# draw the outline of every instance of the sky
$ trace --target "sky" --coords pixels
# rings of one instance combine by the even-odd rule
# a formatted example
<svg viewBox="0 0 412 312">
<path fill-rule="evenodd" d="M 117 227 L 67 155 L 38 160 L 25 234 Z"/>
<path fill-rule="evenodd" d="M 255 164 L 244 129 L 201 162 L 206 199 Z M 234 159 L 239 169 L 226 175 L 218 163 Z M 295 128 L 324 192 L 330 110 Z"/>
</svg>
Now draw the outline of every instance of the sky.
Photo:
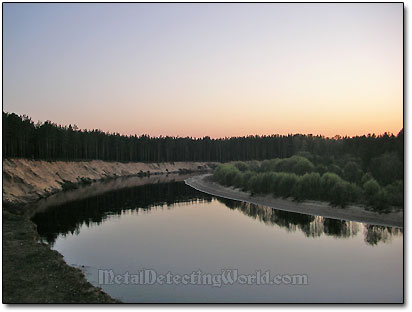
<svg viewBox="0 0 412 312">
<path fill-rule="evenodd" d="M 294 133 L 349 136 L 389 132 L 397 134 L 403 125 L 403 4 L 390 3 L 258 4 L 31 4 L 4 3 L 3 8 L 3 111 L 29 115 L 35 121 L 50 120 L 62 125 L 75 124 L 80 128 L 97 129 L 124 134 L 148 134 L 154 136 L 228 137 L 233 136 Z"/>
</svg>

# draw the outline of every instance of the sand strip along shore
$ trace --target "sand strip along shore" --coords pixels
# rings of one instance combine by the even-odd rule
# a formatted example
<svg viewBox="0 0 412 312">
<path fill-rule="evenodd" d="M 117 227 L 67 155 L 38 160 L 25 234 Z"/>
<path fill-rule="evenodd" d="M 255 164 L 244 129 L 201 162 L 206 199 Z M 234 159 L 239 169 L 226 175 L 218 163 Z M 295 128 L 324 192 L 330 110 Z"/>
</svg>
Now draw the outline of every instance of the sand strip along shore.
<svg viewBox="0 0 412 312">
<path fill-rule="evenodd" d="M 248 193 L 232 187 L 225 187 L 207 178 L 212 174 L 203 174 L 186 179 L 185 183 L 195 189 L 214 196 L 265 206 L 280 210 L 317 216 L 322 216 L 327 218 L 361 222 L 368 224 L 395 227 L 403 227 L 403 211 L 380 214 L 376 212 L 366 210 L 364 207 L 351 205 L 344 208 L 334 207 L 325 202 L 313 201 L 296 202 L 288 199 L 275 198 L 271 195 L 263 196 L 256 195 L 252 196 Z"/>
<path fill-rule="evenodd" d="M 3 237 L 3 303 L 116 303 L 120 301 L 112 298 L 101 289 L 94 286 L 88 282 L 82 270 L 78 267 L 73 267 L 68 265 L 61 254 L 54 250 L 50 250 L 50 245 L 41 242 L 35 225 L 30 218 L 37 212 L 45 210 L 50 206 L 58 205 L 70 201 L 84 198 L 127 187 L 134 187 L 147 184 L 181 181 L 197 173 L 185 174 L 163 174 L 142 177 L 134 176 L 111 179 L 102 179 L 93 183 L 78 188 L 57 193 L 34 202 L 24 203 L 23 199 L 16 203 L 3 201 L 3 225 L 2 229 Z M 14 187 L 18 190 L 24 187 L 36 189 L 29 182 L 38 182 L 39 178 L 27 171 L 28 179 L 24 185 L 21 181 Z M 54 174 L 45 174 L 43 183 L 51 182 L 55 183 Z M 60 169 L 68 170 L 73 164 L 61 164 Z M 74 172 L 73 176 L 74 182 L 79 173 Z M 46 163 L 40 168 L 45 169 L 49 165 Z M 87 171 L 82 171 L 81 174 L 87 174 Z M 70 176 L 65 173 L 64 177 L 68 178 Z M 51 162 L 50 166 L 56 166 Z M 59 175 L 63 175 L 62 170 Z M 25 197 L 26 200 L 31 197 Z"/>
<path fill-rule="evenodd" d="M 51 161 L 20 159 L 4 159 L 2 163 L 3 167 L 3 201 L 5 202 L 17 204 L 33 202 L 40 198 L 46 197 L 62 190 L 65 183 L 81 184 L 84 179 L 94 181 L 120 177 L 140 175 L 145 174 L 155 175 L 159 174 L 182 173 L 211 170 L 213 163 L 205 162 L 174 162 L 152 163 L 133 162 L 127 163 L 100 161 L 102 160 L 80 161 Z"/>
</svg>

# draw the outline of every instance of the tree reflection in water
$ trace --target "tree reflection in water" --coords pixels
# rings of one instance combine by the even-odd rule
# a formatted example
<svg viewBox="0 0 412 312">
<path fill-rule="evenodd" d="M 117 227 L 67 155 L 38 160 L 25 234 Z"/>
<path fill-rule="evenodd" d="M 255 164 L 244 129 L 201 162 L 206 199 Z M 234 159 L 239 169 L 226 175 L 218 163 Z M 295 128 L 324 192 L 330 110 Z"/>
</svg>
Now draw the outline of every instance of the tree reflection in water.
<svg viewBox="0 0 412 312">
<path fill-rule="evenodd" d="M 231 209 L 238 209 L 248 216 L 270 225 L 275 224 L 292 232 L 299 230 L 304 233 L 307 237 L 318 237 L 323 234 L 339 238 L 347 238 L 355 236 L 359 233 L 361 225 L 359 222 L 331 219 L 318 216 L 313 216 L 272 209 L 269 207 L 219 198 L 217 199 Z M 364 224 L 364 239 L 367 244 L 371 245 L 375 245 L 379 242 L 385 243 L 391 241 L 393 236 L 403 235 L 403 229 L 398 228 Z"/>
<path fill-rule="evenodd" d="M 38 234 L 52 246 L 59 235 L 76 234 L 82 225 L 90 226 L 102 224 L 109 216 L 119 216 L 123 213 L 138 213 L 144 211 L 148 212 L 152 209 L 168 209 L 183 203 L 211 202 L 214 197 L 195 190 L 181 182 L 168 182 L 142 185 L 108 192 L 80 200 L 71 201 L 61 205 L 51 207 L 42 212 L 37 213 L 32 219 L 37 226 Z M 299 230 L 309 237 L 318 237 L 324 234 L 339 238 L 346 238 L 358 235 L 360 223 L 349 221 L 329 219 L 321 217 L 276 210 L 269 207 L 219 198 L 216 199 L 229 208 L 239 210 L 248 216 L 270 225 L 276 225 L 292 232 Z M 385 243 L 391 240 L 392 236 L 404 234 L 402 229 L 370 225 L 364 225 L 364 241 L 370 245 L 375 245 L 379 242 Z"/>
<path fill-rule="evenodd" d="M 391 241 L 392 237 L 395 236 L 403 234 L 403 229 L 397 228 L 385 227 L 374 225 L 365 225 L 364 230 L 364 241 L 370 245 L 376 245 L 380 242 L 387 243 L 385 242 Z"/>
</svg>

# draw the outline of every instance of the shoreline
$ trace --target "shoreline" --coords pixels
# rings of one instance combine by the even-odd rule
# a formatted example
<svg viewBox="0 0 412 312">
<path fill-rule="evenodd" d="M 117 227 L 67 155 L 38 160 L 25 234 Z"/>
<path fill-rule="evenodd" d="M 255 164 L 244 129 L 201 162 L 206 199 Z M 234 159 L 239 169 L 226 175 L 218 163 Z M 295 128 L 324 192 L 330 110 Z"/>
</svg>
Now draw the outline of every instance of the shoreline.
<svg viewBox="0 0 412 312">
<path fill-rule="evenodd" d="M 215 163 L 211 162 L 171 162 L 153 163 L 131 162 L 127 163 L 113 162 L 98 160 L 76 161 L 56 161 L 34 160 L 19 158 L 8 158 L 3 160 L 3 187 L 2 191 L 3 197 L 3 202 L 7 202 L 13 204 L 21 204 L 33 202 L 40 198 L 44 198 L 66 189 L 75 188 L 81 185 L 86 185 L 96 181 L 116 178 L 133 176 L 144 177 L 162 174 L 184 174 L 211 170 Z"/>
<path fill-rule="evenodd" d="M 309 201 L 297 202 L 287 199 L 275 198 L 270 195 L 263 196 L 259 195 L 250 196 L 249 193 L 230 187 L 226 187 L 212 181 L 206 180 L 213 174 L 203 174 L 186 179 L 184 183 L 197 190 L 211 195 L 253 204 L 267 206 L 279 210 L 316 216 L 321 216 L 326 218 L 351 221 L 360 222 L 374 225 L 403 228 L 403 211 L 380 214 L 376 212 L 367 210 L 361 206 L 351 205 L 344 208 L 334 207 L 325 202 L 315 201 Z"/>
<path fill-rule="evenodd" d="M 66 263 L 62 254 L 50 248 L 48 244 L 40 242 L 36 226 L 30 218 L 35 209 L 35 204 L 13 204 L 2 201 L 3 233 L 2 247 L 3 253 L 3 287 L 2 302 L 6 304 L 41 303 L 120 303 L 120 301 L 110 296 L 101 289 L 88 282 L 83 271 Z"/>
<path fill-rule="evenodd" d="M 83 271 L 66 263 L 63 256 L 48 245 L 40 242 L 36 226 L 30 219 L 35 213 L 48 206 L 93 195 L 113 189 L 135 185 L 155 183 L 159 181 L 177 180 L 182 181 L 188 177 L 188 172 L 193 172 L 211 168 L 209 163 L 173 163 L 147 164 L 135 163 L 123 164 L 122 171 L 116 170 L 116 163 L 108 163 L 97 161 L 72 163 L 8 159 L 3 161 L 3 197 L 2 206 L 3 228 L 3 246 L 3 294 L 2 299 L 4 304 L 21 303 L 122 303 L 117 299 L 113 298 L 101 289 L 88 282 Z M 61 180 L 71 182 L 71 189 L 63 191 Z M 140 172 L 149 167 L 152 173 L 141 176 Z M 83 183 L 83 179 L 87 179 L 88 183 Z M 60 175 L 55 170 L 61 169 Z M 9 177 L 4 178 L 5 171 Z"/>
</svg>

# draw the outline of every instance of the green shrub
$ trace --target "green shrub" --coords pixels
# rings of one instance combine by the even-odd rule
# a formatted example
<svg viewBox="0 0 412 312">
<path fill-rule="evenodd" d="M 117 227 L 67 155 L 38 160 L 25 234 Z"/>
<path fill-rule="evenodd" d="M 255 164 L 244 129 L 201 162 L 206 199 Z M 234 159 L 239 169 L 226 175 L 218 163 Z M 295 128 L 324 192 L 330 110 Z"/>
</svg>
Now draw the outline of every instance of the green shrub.
<svg viewBox="0 0 412 312">
<path fill-rule="evenodd" d="M 298 175 L 302 175 L 306 173 L 308 173 L 314 171 L 314 165 L 307 159 L 303 157 L 298 157 L 300 158 L 296 158 L 296 162 L 293 166 L 292 172 Z"/>
<path fill-rule="evenodd" d="M 243 173 L 241 172 L 236 172 L 233 178 L 233 185 L 238 188 L 242 188 L 243 184 L 242 181 L 243 183 Z"/>
<path fill-rule="evenodd" d="M 283 173 L 274 172 L 272 176 L 271 193 L 277 197 L 283 195 L 280 190 L 279 187 L 280 180 Z"/>
<path fill-rule="evenodd" d="M 260 165 L 258 161 L 254 160 L 252 161 L 250 161 L 248 165 L 249 169 L 250 170 L 256 172 L 258 172 L 260 169 Z"/>
<path fill-rule="evenodd" d="M 383 185 L 389 184 L 397 180 L 403 180 L 403 162 L 395 151 L 391 153 L 386 153 L 378 157 L 373 158 L 370 162 L 369 168 L 372 174 L 377 181 Z"/>
<path fill-rule="evenodd" d="M 404 204 L 404 193 L 403 191 L 404 187 L 403 182 L 402 180 L 398 180 L 384 187 L 384 191 L 389 205 L 398 206 L 402 207 Z"/>
<path fill-rule="evenodd" d="M 276 171 L 276 167 L 280 159 L 276 158 L 277 159 L 266 160 L 262 161 L 261 165 L 260 166 L 260 171 L 265 172 Z"/>
<path fill-rule="evenodd" d="M 238 161 L 240 162 L 236 162 L 234 165 L 238 170 L 243 172 L 247 170 L 248 170 L 248 165 L 246 163 L 242 162 Z"/>
<path fill-rule="evenodd" d="M 378 182 L 374 179 L 369 179 L 363 186 L 363 188 L 366 196 L 368 197 L 372 197 L 376 195 L 380 190 L 380 186 Z"/>
<path fill-rule="evenodd" d="M 332 189 L 336 184 L 341 183 L 342 183 L 343 180 L 336 174 L 334 173 L 328 172 L 324 174 L 323 174 L 320 180 L 321 195 L 324 199 L 328 199 L 329 198 L 329 194 Z"/>
<path fill-rule="evenodd" d="M 369 205 L 374 206 L 376 207 L 380 205 L 380 201 L 383 199 L 384 195 L 378 182 L 374 179 L 370 179 L 370 180 L 366 182 L 363 186 L 363 189 L 366 200 Z"/>
<path fill-rule="evenodd" d="M 228 164 L 220 164 L 215 168 L 214 172 L 214 176 L 217 181 L 222 184 L 227 185 L 234 185 L 235 180 L 239 181 L 239 175 L 241 175 L 241 173 L 234 165 Z"/>
<path fill-rule="evenodd" d="M 368 172 L 364 174 L 363 175 L 361 179 L 361 185 L 363 185 L 370 180 L 374 178 L 373 177 L 371 173 L 369 172 Z"/>
<path fill-rule="evenodd" d="M 359 167 L 357 163 L 353 161 L 349 161 L 345 166 L 343 170 L 343 176 L 345 180 L 352 182 L 359 182 L 360 179 L 362 175 L 362 172 Z"/>
<path fill-rule="evenodd" d="M 340 167 L 334 164 L 330 165 L 329 164 L 328 171 L 329 172 L 334 173 L 342 177 L 343 175 L 343 173 Z"/>
<path fill-rule="evenodd" d="M 297 175 L 292 173 L 279 173 L 277 176 L 277 182 L 276 186 L 278 190 L 277 195 L 279 195 L 285 198 L 286 198 L 293 195 L 293 191 L 298 179 Z"/>
<path fill-rule="evenodd" d="M 342 180 L 335 184 L 334 184 L 332 188 L 329 193 L 329 200 L 331 204 L 336 206 L 345 207 L 348 203 L 349 202 L 346 196 L 346 191 L 347 185 L 348 183 Z"/>
<path fill-rule="evenodd" d="M 245 171 L 247 172 L 243 173 L 242 178 L 242 187 L 244 190 L 248 190 L 248 186 L 250 178 L 256 174 L 251 171 Z"/>
<path fill-rule="evenodd" d="M 261 177 L 260 186 L 260 190 L 259 188 L 260 193 L 266 193 L 266 194 L 271 192 L 273 188 L 273 184 L 275 172 L 268 172 L 267 173 L 263 173 L 259 175 Z"/>
<path fill-rule="evenodd" d="M 322 175 L 327 172 L 327 167 L 323 165 L 318 165 L 315 167 L 315 171 L 319 173 L 321 175 Z"/>
<path fill-rule="evenodd" d="M 329 202 L 334 205 L 344 207 L 350 203 L 363 202 L 371 206 L 376 210 L 382 211 L 390 205 L 403 206 L 403 180 L 399 179 L 383 187 L 379 183 L 370 172 L 363 174 L 356 159 L 344 157 L 336 162 L 345 166 L 343 170 L 335 163 L 336 159 L 319 159 L 314 156 L 310 157 L 319 164 L 315 167 L 312 162 L 301 154 L 286 158 L 265 160 L 261 162 L 253 161 L 246 163 L 241 161 L 231 164 L 219 164 L 214 171 L 214 179 L 224 185 L 234 186 L 253 193 L 267 194 L 271 193 L 276 196 L 288 197 L 292 196 L 298 200 L 310 199 L 315 200 L 321 199 Z M 385 164 L 388 159 L 393 159 L 393 155 L 385 155 L 378 159 Z M 329 164 L 327 168 L 324 164 Z"/>
<path fill-rule="evenodd" d="M 257 174 L 253 174 L 249 179 L 247 183 L 247 190 L 248 190 L 254 193 L 258 193 L 259 191 L 259 181 L 258 176 Z"/>
<path fill-rule="evenodd" d="M 357 201 L 361 195 L 361 189 L 354 183 L 344 182 L 343 196 L 345 197 L 344 204 L 340 206 L 344 207 L 347 204 L 353 203 Z"/>
<path fill-rule="evenodd" d="M 307 173 L 298 178 L 293 193 L 295 198 L 299 200 L 306 199 L 318 199 L 320 196 L 320 177 L 319 173 Z"/>
<path fill-rule="evenodd" d="M 274 165 L 274 170 L 278 172 L 285 172 L 294 173 L 300 175 L 302 175 L 306 173 L 314 171 L 314 165 L 309 160 L 304 157 L 296 155 L 291 157 L 283 159 L 278 159 Z"/>
</svg>

